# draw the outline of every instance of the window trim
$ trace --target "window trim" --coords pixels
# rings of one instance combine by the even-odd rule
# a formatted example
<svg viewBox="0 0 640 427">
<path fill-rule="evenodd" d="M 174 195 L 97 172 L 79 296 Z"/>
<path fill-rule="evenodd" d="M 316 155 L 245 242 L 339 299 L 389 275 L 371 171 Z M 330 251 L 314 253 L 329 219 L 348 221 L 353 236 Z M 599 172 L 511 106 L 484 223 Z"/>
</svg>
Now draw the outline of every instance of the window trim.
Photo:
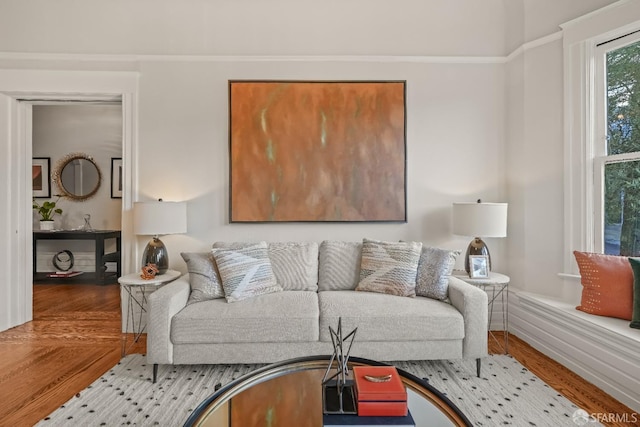
<svg viewBox="0 0 640 427">
<path fill-rule="evenodd" d="M 606 114 L 598 116 L 597 103 L 604 109 L 603 99 L 595 99 L 599 91 L 601 98 L 605 96 L 604 86 L 596 87 L 597 73 L 596 57 L 600 48 L 610 50 L 616 38 L 629 34 L 640 29 L 640 20 L 631 18 L 640 16 L 640 2 L 621 1 L 562 25 L 563 35 L 564 77 L 564 153 L 565 171 L 564 186 L 565 190 L 564 207 L 564 257 L 563 276 L 579 274 L 573 255 L 573 250 L 596 251 L 596 212 L 595 193 L 597 185 L 603 186 L 603 174 L 596 185 L 594 169 L 597 149 L 604 147 L 604 143 L 597 146 L 594 141 L 598 134 L 602 135 L 606 125 Z M 598 125 L 597 117 L 602 117 L 603 121 Z M 602 236 L 598 244 L 603 245 Z M 598 218 L 603 218 L 601 211 Z M 597 46 L 609 41 L 606 45 Z"/>
</svg>

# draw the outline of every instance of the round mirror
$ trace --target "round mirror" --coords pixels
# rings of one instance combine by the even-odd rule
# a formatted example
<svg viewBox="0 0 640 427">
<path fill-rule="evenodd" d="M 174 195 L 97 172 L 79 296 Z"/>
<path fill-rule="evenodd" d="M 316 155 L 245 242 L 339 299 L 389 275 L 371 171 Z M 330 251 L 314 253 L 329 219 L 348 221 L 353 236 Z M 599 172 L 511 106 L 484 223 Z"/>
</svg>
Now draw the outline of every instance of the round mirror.
<svg viewBox="0 0 640 427">
<path fill-rule="evenodd" d="M 85 200 L 95 195 L 101 184 L 101 173 L 93 158 L 85 154 L 79 153 L 75 153 L 67 156 L 60 161 L 54 173 L 54 180 L 61 191 L 66 197 L 76 200 Z"/>
</svg>

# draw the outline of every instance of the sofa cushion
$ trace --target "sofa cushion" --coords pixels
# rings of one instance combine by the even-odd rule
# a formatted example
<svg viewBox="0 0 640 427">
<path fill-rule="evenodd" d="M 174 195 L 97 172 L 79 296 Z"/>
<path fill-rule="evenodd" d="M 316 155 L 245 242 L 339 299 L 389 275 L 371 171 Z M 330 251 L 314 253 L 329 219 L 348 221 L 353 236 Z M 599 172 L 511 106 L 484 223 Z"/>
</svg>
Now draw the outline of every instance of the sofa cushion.
<svg viewBox="0 0 640 427">
<path fill-rule="evenodd" d="M 189 281 L 191 288 L 191 292 L 187 304 L 211 299 L 224 298 L 224 291 L 217 270 L 213 256 L 210 252 L 198 253 L 188 253 L 184 252 L 180 254 L 186 263 L 189 274 Z"/>
<path fill-rule="evenodd" d="M 424 297 L 408 298 L 384 294 L 341 290 L 318 292 L 320 311 L 320 341 L 331 341 L 328 327 L 336 328 L 340 317 L 342 318 L 343 333 L 348 333 L 357 326 L 356 341 L 398 341 L 447 340 L 464 338 L 464 320 L 462 314 L 454 307 L 448 303 Z"/>
<path fill-rule="evenodd" d="M 171 341 L 175 344 L 186 343 L 297 342 L 317 341 L 319 336 L 318 328 L 319 318 L 317 292 L 291 292 L 287 291 L 262 295 L 231 304 L 226 303 L 223 299 L 210 300 L 188 305 L 173 317 L 171 324 Z"/>
<path fill-rule="evenodd" d="M 364 239 L 363 242 L 360 275 L 360 281 L 355 290 L 360 291 L 376 292 L 394 295 L 411 297 L 415 296 L 416 277 L 422 246 L 422 242 L 392 242 Z"/>
<path fill-rule="evenodd" d="M 266 241 L 235 249 L 213 248 L 212 252 L 221 278 L 224 291 L 227 302 L 234 302 L 264 294 L 282 291 L 282 287 L 278 285 L 269 260 Z"/>
<path fill-rule="evenodd" d="M 416 280 L 416 295 L 443 300 L 448 297 L 448 285 L 450 276 L 454 267 L 457 256 L 462 252 L 458 251 L 442 249 L 423 246 L 420 258 Z"/>
<path fill-rule="evenodd" d="M 318 287 L 318 244 L 315 242 L 272 242 L 268 244 L 268 253 L 275 276 L 279 285 L 285 290 L 300 290 L 317 291 Z"/>
<path fill-rule="evenodd" d="M 631 320 L 633 308 L 633 273 L 627 257 L 575 251 L 574 255 L 578 265 L 581 277 L 581 283 L 583 287 L 580 305 L 575 309 L 591 314 Z"/>
<path fill-rule="evenodd" d="M 319 277 L 318 288 L 321 291 L 334 290 L 354 290 L 359 283 L 362 243 L 358 242 L 328 241 L 321 242 L 319 250 Z"/>
</svg>

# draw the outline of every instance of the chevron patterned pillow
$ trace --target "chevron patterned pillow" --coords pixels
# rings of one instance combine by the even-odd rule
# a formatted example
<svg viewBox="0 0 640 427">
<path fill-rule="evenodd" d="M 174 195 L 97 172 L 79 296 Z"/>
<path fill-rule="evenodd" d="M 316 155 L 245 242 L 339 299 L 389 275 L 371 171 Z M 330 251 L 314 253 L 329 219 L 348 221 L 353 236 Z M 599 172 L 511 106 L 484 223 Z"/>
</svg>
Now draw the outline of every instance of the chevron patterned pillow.
<svg viewBox="0 0 640 427">
<path fill-rule="evenodd" d="M 422 247 L 422 242 L 391 242 L 363 239 L 360 281 L 356 288 L 356 291 L 376 292 L 400 296 L 415 297 L 415 293 L 417 269 Z"/>
<path fill-rule="evenodd" d="M 266 241 L 255 244 L 233 249 L 217 248 L 211 249 L 216 262 L 227 302 L 234 302 L 264 294 L 282 291 L 282 287 L 278 285 L 270 263 Z"/>
</svg>

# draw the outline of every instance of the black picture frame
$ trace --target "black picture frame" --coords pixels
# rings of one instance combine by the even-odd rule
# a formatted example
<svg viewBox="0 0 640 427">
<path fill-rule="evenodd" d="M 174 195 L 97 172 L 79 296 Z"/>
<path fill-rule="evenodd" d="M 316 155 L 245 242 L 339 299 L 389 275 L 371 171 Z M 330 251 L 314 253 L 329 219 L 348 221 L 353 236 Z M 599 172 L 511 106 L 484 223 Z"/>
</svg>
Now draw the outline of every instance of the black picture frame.
<svg viewBox="0 0 640 427">
<path fill-rule="evenodd" d="M 32 190 L 34 198 L 51 198 L 51 161 L 50 157 L 34 157 L 32 160 Z"/>
<path fill-rule="evenodd" d="M 122 199 L 123 177 L 123 165 L 122 158 L 117 158 L 111 157 L 111 199 Z"/>
</svg>

